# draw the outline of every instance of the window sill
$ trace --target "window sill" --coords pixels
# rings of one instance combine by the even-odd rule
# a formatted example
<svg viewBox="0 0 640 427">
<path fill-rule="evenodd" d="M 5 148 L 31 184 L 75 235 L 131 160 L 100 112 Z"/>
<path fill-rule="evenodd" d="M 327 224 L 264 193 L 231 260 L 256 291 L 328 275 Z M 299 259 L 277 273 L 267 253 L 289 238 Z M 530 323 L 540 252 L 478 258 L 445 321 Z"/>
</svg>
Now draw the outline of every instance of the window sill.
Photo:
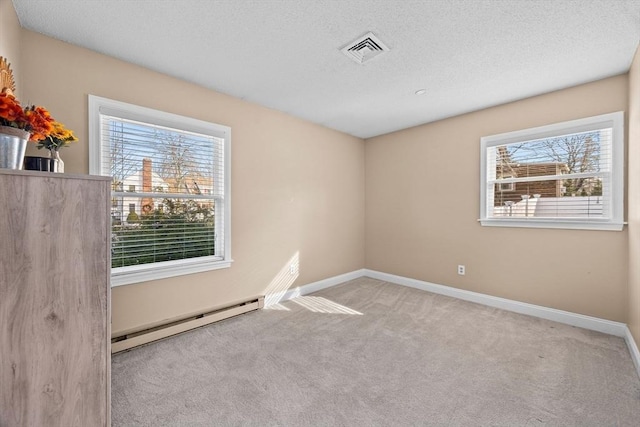
<svg viewBox="0 0 640 427">
<path fill-rule="evenodd" d="M 557 229 L 594 230 L 607 231 L 622 231 L 625 223 L 619 222 L 593 222 L 562 220 L 539 220 L 541 219 L 529 220 L 485 219 L 480 219 L 481 226 L 498 227 L 538 228 Z"/>
<path fill-rule="evenodd" d="M 111 287 L 126 285 L 150 281 L 185 275 L 226 268 L 230 267 L 233 260 L 222 260 L 218 257 L 204 257 L 193 259 L 172 261 L 136 266 L 121 267 L 112 269 L 111 280 Z"/>
</svg>

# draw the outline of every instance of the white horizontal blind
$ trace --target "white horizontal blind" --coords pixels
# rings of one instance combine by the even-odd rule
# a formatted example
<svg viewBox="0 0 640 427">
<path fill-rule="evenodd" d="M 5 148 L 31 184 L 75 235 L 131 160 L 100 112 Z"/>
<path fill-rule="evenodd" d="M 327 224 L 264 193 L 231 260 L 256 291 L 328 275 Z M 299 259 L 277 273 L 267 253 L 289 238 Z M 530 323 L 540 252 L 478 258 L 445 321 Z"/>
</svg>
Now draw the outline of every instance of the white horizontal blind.
<svg viewBox="0 0 640 427">
<path fill-rule="evenodd" d="M 623 226 L 624 164 L 624 112 L 616 112 L 528 129 L 481 137 L 481 195 L 480 223 L 486 226 L 504 226 L 612 230 L 621 230 Z"/>
<path fill-rule="evenodd" d="M 526 219 L 531 218 L 561 218 L 606 219 L 610 217 L 611 211 L 612 128 L 605 128 L 488 147 L 487 160 L 487 206 L 491 217 Z"/>
<path fill-rule="evenodd" d="M 222 259 L 224 252 L 223 225 L 225 208 L 224 179 L 225 143 L 224 138 L 107 114 L 100 114 L 100 168 L 104 175 L 112 175 L 112 268 L 116 268 L 202 257 Z"/>
</svg>

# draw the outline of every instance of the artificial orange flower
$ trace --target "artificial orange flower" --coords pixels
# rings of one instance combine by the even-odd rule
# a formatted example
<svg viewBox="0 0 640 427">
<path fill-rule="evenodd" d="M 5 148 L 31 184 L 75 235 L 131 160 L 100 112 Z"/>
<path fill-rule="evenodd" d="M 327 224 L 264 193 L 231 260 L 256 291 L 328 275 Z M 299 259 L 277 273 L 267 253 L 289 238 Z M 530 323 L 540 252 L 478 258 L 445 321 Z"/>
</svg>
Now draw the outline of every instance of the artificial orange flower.
<svg viewBox="0 0 640 427">
<path fill-rule="evenodd" d="M 0 126 L 5 126 L 22 130 L 30 133 L 30 140 L 39 143 L 39 148 L 57 149 L 66 145 L 70 142 L 77 140 L 73 132 L 69 130 L 61 123 L 54 120 L 51 116 L 48 110 L 43 107 L 33 105 L 23 108 L 15 97 L 5 92 L 0 92 Z"/>
<path fill-rule="evenodd" d="M 25 129 L 27 122 L 24 112 L 18 100 L 14 96 L 4 93 L 0 93 L 0 125 L 14 127 L 21 129 Z"/>
<path fill-rule="evenodd" d="M 53 130 L 53 124 L 54 120 L 49 113 L 44 107 L 30 106 L 25 109 L 25 113 L 29 126 L 31 134 L 31 141 L 40 141 L 48 137 Z"/>
</svg>

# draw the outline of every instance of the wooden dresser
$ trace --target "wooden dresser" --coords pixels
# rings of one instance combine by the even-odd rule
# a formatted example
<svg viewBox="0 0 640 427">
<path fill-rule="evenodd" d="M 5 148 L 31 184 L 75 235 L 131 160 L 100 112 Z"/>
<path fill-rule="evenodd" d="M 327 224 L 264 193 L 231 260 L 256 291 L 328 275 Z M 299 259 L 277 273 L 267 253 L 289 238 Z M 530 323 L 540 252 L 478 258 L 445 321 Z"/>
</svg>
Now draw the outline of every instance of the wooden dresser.
<svg viewBox="0 0 640 427">
<path fill-rule="evenodd" d="M 0 169 L 0 427 L 27 426 L 110 426 L 110 178 L 102 177 Z"/>
</svg>

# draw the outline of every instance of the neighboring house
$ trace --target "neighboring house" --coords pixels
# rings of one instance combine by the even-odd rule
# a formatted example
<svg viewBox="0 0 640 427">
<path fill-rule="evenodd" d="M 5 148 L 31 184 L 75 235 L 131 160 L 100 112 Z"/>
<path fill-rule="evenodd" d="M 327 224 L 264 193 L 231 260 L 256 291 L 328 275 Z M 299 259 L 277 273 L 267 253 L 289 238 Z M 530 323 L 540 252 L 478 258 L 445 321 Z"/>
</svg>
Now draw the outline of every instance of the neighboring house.
<svg viewBox="0 0 640 427">
<path fill-rule="evenodd" d="M 144 158 L 142 168 L 123 179 L 120 185 L 119 191 L 135 193 L 160 193 L 169 191 L 169 185 L 156 173 L 152 171 L 152 161 Z M 121 220 L 125 220 L 128 214 L 134 212 L 138 215 L 151 211 L 155 208 L 153 199 L 149 198 L 129 197 L 114 197 L 112 200 L 112 217 Z"/>
<path fill-rule="evenodd" d="M 158 174 L 153 171 L 152 159 L 143 159 L 142 168 L 122 180 L 116 191 L 128 193 L 159 193 L 158 197 L 164 197 L 161 193 L 189 194 L 193 195 L 202 194 L 207 196 L 213 194 L 213 181 L 209 178 L 198 176 L 194 177 L 189 176 L 180 180 L 169 178 L 165 180 Z M 151 198 L 125 197 L 113 197 L 112 202 L 112 217 L 117 220 L 124 221 L 130 213 L 135 213 L 139 216 L 152 211 L 164 208 L 161 204 Z"/>
<path fill-rule="evenodd" d="M 495 190 L 493 215 L 497 216 L 512 217 L 570 217 L 574 218 L 585 217 L 601 217 L 603 213 L 602 197 L 592 192 L 597 186 L 594 180 L 583 183 L 582 189 L 593 195 L 587 196 L 572 194 L 568 194 L 562 180 L 541 180 L 539 181 L 497 184 Z M 509 163 L 497 172 L 497 176 L 504 178 L 540 177 L 567 174 L 569 170 L 565 163 L 544 163 L 522 164 Z"/>
<path fill-rule="evenodd" d="M 210 195 L 213 194 L 213 180 L 209 177 L 200 176 L 200 175 L 191 174 L 188 176 L 179 180 L 172 178 L 167 178 L 165 181 L 169 188 L 169 192 L 176 193 L 197 195 L 196 194 Z"/>
<path fill-rule="evenodd" d="M 180 180 L 169 178 L 165 180 L 169 187 L 169 192 L 184 194 L 209 196 L 214 194 L 214 184 L 211 177 L 205 177 L 198 174 L 191 174 Z M 211 201 L 195 200 L 199 207 L 204 208 L 211 209 L 213 205 Z"/>
<path fill-rule="evenodd" d="M 529 196 L 538 195 L 543 198 L 548 197 L 562 197 L 564 193 L 562 181 L 558 180 L 538 181 L 513 183 L 496 184 L 494 202 L 494 206 L 504 206 L 506 202 L 518 203 L 522 200 L 522 196 Z M 548 163 L 510 163 L 500 166 L 497 175 L 500 178 L 513 178 L 550 176 L 563 174 L 569 171 L 567 165 L 563 163 L 550 162 Z"/>
</svg>

